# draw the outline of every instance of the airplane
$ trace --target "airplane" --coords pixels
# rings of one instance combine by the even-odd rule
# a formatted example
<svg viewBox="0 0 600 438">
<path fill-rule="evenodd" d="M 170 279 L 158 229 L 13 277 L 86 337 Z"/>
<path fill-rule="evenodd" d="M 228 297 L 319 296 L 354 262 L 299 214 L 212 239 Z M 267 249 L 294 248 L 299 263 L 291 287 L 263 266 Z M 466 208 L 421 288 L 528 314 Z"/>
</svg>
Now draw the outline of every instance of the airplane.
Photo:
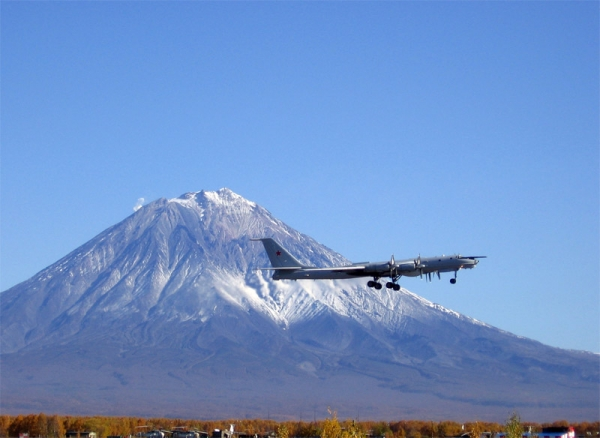
<svg viewBox="0 0 600 438">
<path fill-rule="evenodd" d="M 271 268 L 259 268 L 259 270 L 274 270 L 273 280 L 293 280 L 310 279 L 314 280 L 331 279 L 345 279 L 363 277 L 373 277 L 373 280 L 368 281 L 367 286 L 379 290 L 384 286 L 378 281 L 382 278 L 388 278 L 392 280 L 386 283 L 386 288 L 400 291 L 400 285 L 396 282 L 403 276 L 410 277 L 425 276 L 430 282 L 434 273 L 441 279 L 440 272 L 454 272 L 454 277 L 450 279 L 450 284 L 455 284 L 457 280 L 457 272 L 461 269 L 472 269 L 479 263 L 479 258 L 486 258 L 486 256 L 470 256 L 466 257 L 460 255 L 431 257 L 410 259 L 395 261 L 393 254 L 389 262 L 378 262 L 374 263 L 366 262 L 334 267 L 325 268 L 303 265 L 277 242 L 271 238 L 256 238 L 251 241 L 261 241 L 266 251 L 272 266 Z"/>
</svg>

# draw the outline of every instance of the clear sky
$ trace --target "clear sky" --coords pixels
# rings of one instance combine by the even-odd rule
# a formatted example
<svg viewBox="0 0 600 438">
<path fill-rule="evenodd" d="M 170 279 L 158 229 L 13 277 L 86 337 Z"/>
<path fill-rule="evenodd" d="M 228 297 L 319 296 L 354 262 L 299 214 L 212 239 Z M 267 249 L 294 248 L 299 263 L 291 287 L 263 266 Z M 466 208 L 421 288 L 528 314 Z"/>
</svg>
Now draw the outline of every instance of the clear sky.
<svg viewBox="0 0 600 438">
<path fill-rule="evenodd" d="M 136 202 L 226 187 L 268 209 L 281 220 L 356 262 L 457 253 L 489 256 L 473 271 L 460 273 L 457 285 L 449 285 L 449 275 L 431 283 L 417 279 L 403 279 L 400 284 L 427 299 L 510 332 L 554 346 L 600 352 L 599 165 L 599 9 L 597 1 L 541 2 L 142 2 L 1 2 L 1 291 L 27 279 L 133 212 Z"/>
</svg>

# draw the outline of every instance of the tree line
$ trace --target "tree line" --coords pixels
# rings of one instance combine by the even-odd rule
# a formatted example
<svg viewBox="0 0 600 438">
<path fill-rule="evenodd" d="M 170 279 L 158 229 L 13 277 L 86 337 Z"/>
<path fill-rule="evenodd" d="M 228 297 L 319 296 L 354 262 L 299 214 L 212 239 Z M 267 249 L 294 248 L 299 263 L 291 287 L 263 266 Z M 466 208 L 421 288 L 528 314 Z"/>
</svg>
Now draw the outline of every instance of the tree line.
<svg viewBox="0 0 600 438">
<path fill-rule="evenodd" d="M 165 430 L 172 430 L 176 428 L 211 432 L 215 429 L 228 429 L 230 424 L 235 424 L 235 431 L 249 435 L 275 435 L 281 438 L 304 437 L 339 438 L 359 438 L 367 436 L 384 436 L 388 438 L 400 438 L 455 437 L 467 433 L 478 438 L 483 432 L 497 433 L 505 430 L 510 426 L 514 416 L 504 424 L 489 422 L 470 422 L 409 420 L 391 421 L 369 421 L 339 420 L 335 412 L 330 411 L 330 417 L 324 420 L 308 422 L 298 421 L 279 421 L 260 419 L 234 419 L 209 421 L 203 420 L 160 418 L 90 416 L 65 416 L 40 414 L 16 415 L 0 415 L 0 438 L 17 437 L 22 433 L 28 433 L 30 438 L 64 438 L 67 431 L 95 432 L 98 438 L 105 438 L 109 436 L 127 436 L 154 429 Z M 578 436 L 589 436 L 597 438 L 600 430 L 600 422 L 590 422 L 572 423 L 562 420 L 551 423 L 539 423 L 523 422 L 518 424 L 527 432 L 530 426 L 533 432 L 540 432 L 543 427 L 573 426 Z"/>
</svg>

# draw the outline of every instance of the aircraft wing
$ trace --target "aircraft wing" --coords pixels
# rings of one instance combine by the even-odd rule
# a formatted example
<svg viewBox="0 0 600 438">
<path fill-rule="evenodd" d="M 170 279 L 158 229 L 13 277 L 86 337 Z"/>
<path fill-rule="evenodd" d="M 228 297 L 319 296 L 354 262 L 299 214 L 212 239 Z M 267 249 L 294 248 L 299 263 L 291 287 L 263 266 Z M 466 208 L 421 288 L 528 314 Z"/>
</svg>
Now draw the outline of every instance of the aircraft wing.
<svg viewBox="0 0 600 438">
<path fill-rule="evenodd" d="M 323 279 L 338 279 L 353 278 L 365 276 L 365 266 L 343 266 L 339 267 L 324 268 L 310 267 L 282 267 L 260 268 L 260 270 L 274 270 L 273 279 L 287 279 L 291 280 L 302 279 L 312 279 L 316 280 Z"/>
<path fill-rule="evenodd" d="M 263 271 L 275 270 L 280 271 L 280 270 L 295 271 L 300 270 L 305 268 L 299 267 L 268 267 L 266 268 L 256 268 L 256 270 Z"/>
<path fill-rule="evenodd" d="M 340 266 L 340 267 L 318 268 L 305 268 L 301 270 L 306 271 L 316 271 L 314 272 L 323 271 L 340 272 L 347 271 L 364 270 L 366 266 Z"/>
<path fill-rule="evenodd" d="M 367 268 L 364 266 L 343 266 L 339 267 L 322 268 L 310 267 L 277 267 L 261 268 L 257 268 L 257 270 L 285 270 L 292 271 L 313 272 L 327 272 L 325 271 L 333 272 L 356 271 L 360 270 L 364 270 Z"/>
</svg>

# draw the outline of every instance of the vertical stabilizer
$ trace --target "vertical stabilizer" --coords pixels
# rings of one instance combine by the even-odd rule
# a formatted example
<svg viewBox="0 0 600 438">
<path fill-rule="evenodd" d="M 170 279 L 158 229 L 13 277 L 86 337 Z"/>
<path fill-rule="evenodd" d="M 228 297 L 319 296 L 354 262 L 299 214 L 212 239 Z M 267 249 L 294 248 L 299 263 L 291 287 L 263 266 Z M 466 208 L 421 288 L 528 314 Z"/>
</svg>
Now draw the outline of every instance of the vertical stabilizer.
<svg viewBox="0 0 600 438">
<path fill-rule="evenodd" d="M 278 242 L 271 238 L 262 238 L 258 239 L 250 239 L 254 241 L 261 241 L 267 253 L 273 268 L 305 267 L 279 244 Z"/>
</svg>

